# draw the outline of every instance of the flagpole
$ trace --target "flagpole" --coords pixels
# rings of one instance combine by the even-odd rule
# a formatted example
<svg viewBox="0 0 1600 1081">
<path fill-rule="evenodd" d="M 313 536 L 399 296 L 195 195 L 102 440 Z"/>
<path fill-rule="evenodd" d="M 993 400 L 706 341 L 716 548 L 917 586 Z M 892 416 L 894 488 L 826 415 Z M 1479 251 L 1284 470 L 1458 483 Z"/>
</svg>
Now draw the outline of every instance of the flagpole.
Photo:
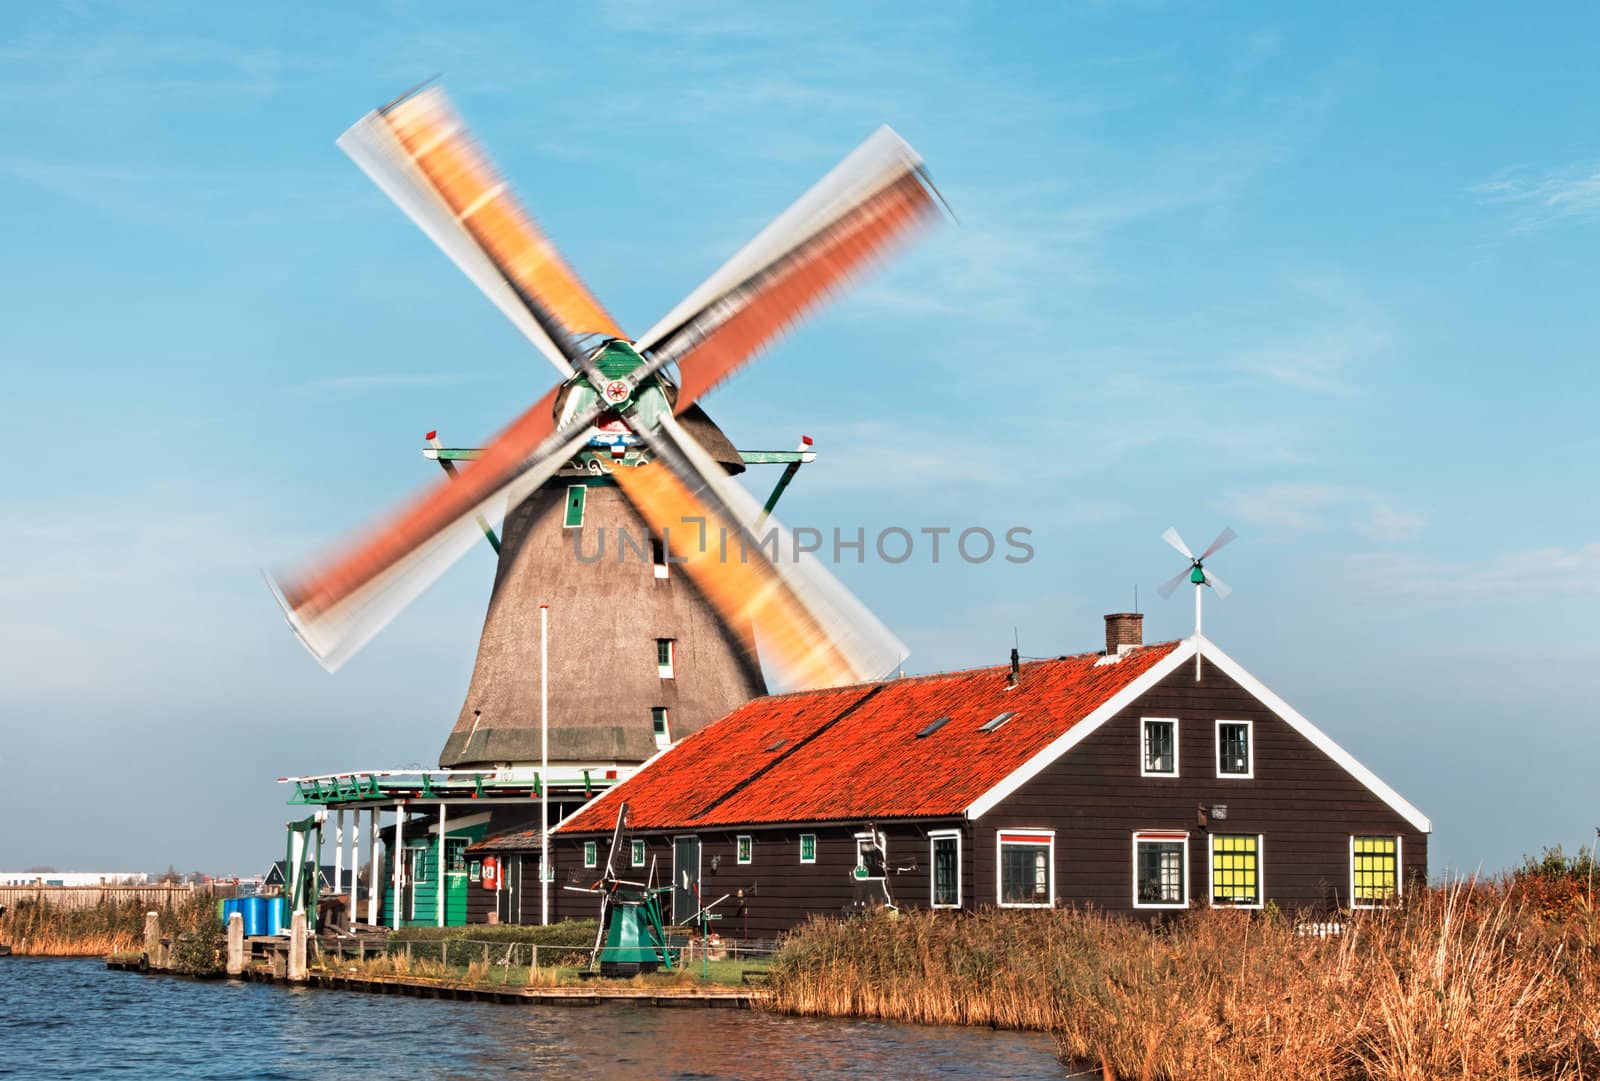
<svg viewBox="0 0 1600 1081">
<path fill-rule="evenodd" d="M 541 857 L 539 869 L 541 890 L 541 925 L 549 924 L 549 876 L 548 759 L 548 604 L 540 604 L 541 634 L 540 639 L 541 681 L 541 758 L 540 781 L 541 805 Z"/>
</svg>

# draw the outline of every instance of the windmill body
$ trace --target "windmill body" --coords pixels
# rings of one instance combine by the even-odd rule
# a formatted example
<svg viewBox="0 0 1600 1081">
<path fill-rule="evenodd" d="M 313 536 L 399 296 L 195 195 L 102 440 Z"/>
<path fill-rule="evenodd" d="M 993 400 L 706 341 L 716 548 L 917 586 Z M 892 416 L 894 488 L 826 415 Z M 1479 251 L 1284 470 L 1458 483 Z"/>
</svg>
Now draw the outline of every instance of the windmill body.
<svg viewBox="0 0 1600 1081">
<path fill-rule="evenodd" d="M 782 562 L 741 544 L 732 556 L 720 539 L 778 536 L 777 551 L 794 552 L 778 525 L 728 475 L 742 469 L 741 455 L 703 412 L 699 400 L 884 251 L 939 216 L 936 196 L 916 153 L 888 128 L 880 129 L 668 314 L 636 339 L 624 334 L 523 209 L 439 89 L 429 86 L 371 113 L 340 138 L 340 146 L 449 256 L 555 368 L 560 380 L 480 450 L 450 457 L 435 443 L 430 450 L 451 474 L 349 542 L 273 583 L 291 626 L 326 668 L 336 669 L 484 536 L 499 547 L 498 568 L 469 690 L 439 760 L 448 769 L 512 770 L 541 761 L 542 696 L 548 695 L 548 763 L 584 767 L 634 765 L 766 689 L 765 675 L 786 689 L 853 682 L 883 675 L 905 656 L 902 645 L 815 560 Z M 538 606 L 550 606 L 549 680 L 539 678 Z"/>
</svg>

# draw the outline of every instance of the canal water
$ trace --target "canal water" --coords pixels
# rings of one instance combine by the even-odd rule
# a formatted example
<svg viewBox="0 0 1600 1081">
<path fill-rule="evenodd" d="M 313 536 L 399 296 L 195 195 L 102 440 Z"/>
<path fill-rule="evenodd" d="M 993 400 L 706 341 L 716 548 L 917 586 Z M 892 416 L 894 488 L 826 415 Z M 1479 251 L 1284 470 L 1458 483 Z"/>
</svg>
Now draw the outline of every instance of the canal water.
<svg viewBox="0 0 1600 1081">
<path fill-rule="evenodd" d="M 613 1005 L 567 1008 L 462 1003 L 246 983 L 202 982 L 108 971 L 100 960 L 0 958 L 0 1078 L 48 1078 L 389 1079 L 486 1079 L 537 1076 L 565 1079 L 778 1079 L 1035 1079 L 1064 1077 L 1047 1036 L 984 1030 L 786 1018 L 754 1011 Z"/>
</svg>

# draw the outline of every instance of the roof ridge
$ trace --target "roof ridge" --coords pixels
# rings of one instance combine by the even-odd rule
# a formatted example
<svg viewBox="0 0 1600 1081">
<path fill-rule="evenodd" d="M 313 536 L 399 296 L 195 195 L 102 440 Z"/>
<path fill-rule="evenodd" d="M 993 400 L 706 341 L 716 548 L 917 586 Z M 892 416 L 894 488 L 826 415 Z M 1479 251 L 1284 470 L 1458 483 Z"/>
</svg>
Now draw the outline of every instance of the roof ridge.
<svg viewBox="0 0 1600 1081">
<path fill-rule="evenodd" d="M 1009 667 L 1009 662 L 998 664 L 868 680 L 817 688 L 808 688 L 772 693 L 750 700 L 751 703 L 805 697 L 847 690 L 858 687 L 878 687 L 904 683 L 920 682 L 988 672 L 1005 672 Z M 1107 655 L 1102 651 L 1087 651 L 1080 653 L 1030 659 L 1020 663 L 1022 668 Z M 1129 649 L 1123 656 L 1130 656 L 1149 649 L 1179 645 L 1184 639 L 1175 639 L 1167 641 L 1147 643 Z"/>
</svg>

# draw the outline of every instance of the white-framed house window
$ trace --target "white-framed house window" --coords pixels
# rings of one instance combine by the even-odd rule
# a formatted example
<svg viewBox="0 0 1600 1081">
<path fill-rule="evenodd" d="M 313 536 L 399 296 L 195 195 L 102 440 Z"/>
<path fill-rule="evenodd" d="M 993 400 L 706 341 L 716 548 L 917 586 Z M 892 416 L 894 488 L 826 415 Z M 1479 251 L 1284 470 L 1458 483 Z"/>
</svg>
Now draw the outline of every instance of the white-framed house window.
<svg viewBox="0 0 1600 1081">
<path fill-rule="evenodd" d="M 1174 718 L 1141 718 L 1141 749 L 1140 768 L 1141 776 L 1178 776 L 1179 770 L 1178 743 L 1178 720 Z"/>
<path fill-rule="evenodd" d="M 667 707 L 656 706 L 651 709 L 652 724 L 655 742 L 658 749 L 663 749 L 671 743 L 670 728 Z"/>
<path fill-rule="evenodd" d="M 1133 834 L 1133 902 L 1135 908 L 1181 909 L 1188 907 L 1188 833 L 1178 831 L 1141 831 Z"/>
<path fill-rule="evenodd" d="M 803 864 L 815 864 L 817 856 L 816 834 L 804 833 L 799 836 L 799 862 Z"/>
<path fill-rule="evenodd" d="M 652 537 L 650 541 L 651 557 L 654 577 L 659 580 L 667 580 L 669 576 L 669 566 L 665 544 L 661 539 Z"/>
<path fill-rule="evenodd" d="M 753 863 L 753 837 L 749 835 L 736 835 L 736 862 L 740 865 L 747 865 Z"/>
<path fill-rule="evenodd" d="M 670 638 L 657 638 L 656 643 L 658 674 L 662 679 L 674 678 L 675 660 L 675 641 Z"/>
<path fill-rule="evenodd" d="M 930 907 L 935 908 L 961 908 L 961 832 L 957 830 L 937 830 L 929 833 L 930 853 Z"/>
<path fill-rule="evenodd" d="M 646 858 L 646 844 L 644 840 L 632 840 L 631 847 L 631 865 L 636 868 L 645 866 Z"/>
<path fill-rule="evenodd" d="M 1263 837 L 1258 834 L 1218 834 L 1210 834 L 1209 879 L 1210 903 L 1212 907 L 1259 908 L 1263 905 L 1264 890 L 1263 877 Z"/>
<path fill-rule="evenodd" d="M 583 848 L 583 864 L 585 868 L 593 869 L 597 867 L 597 842 L 593 841 L 585 841 Z"/>
<path fill-rule="evenodd" d="M 855 835 L 857 857 L 853 877 L 857 879 L 884 880 L 887 876 L 886 841 L 881 833 L 861 832 Z"/>
<path fill-rule="evenodd" d="M 1379 907 L 1399 897 L 1402 889 L 1401 866 L 1402 838 L 1397 835 L 1353 835 L 1350 841 L 1350 859 L 1351 865 L 1350 896 L 1354 908 L 1370 908 Z"/>
<path fill-rule="evenodd" d="M 1054 861 L 1054 831 L 1017 829 L 997 831 L 997 899 L 1000 907 L 1053 907 L 1054 891 L 1053 873 Z"/>
<path fill-rule="evenodd" d="M 1248 720 L 1227 720 L 1219 719 L 1216 723 L 1216 770 L 1218 778 L 1233 779 L 1253 779 L 1253 722 Z"/>
</svg>

